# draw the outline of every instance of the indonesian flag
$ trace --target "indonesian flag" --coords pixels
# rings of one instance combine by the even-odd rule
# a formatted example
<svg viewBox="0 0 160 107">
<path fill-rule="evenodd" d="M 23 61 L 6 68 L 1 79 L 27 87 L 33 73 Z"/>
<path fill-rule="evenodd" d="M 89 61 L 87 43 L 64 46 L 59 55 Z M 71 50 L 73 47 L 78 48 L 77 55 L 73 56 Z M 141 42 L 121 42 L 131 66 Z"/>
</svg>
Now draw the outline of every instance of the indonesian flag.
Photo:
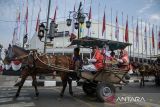
<svg viewBox="0 0 160 107">
<path fill-rule="evenodd" d="M 92 12 L 91 7 L 90 5 L 89 15 L 88 20 L 91 20 L 92 15 L 91 12 L 92 14 L 91 10 Z"/>
<path fill-rule="evenodd" d="M 158 49 L 160 49 L 160 31 L 159 29 L 158 40 Z"/>
<path fill-rule="evenodd" d="M 92 14 L 91 9 L 91 5 L 90 8 L 89 13 L 88 20 L 91 20 L 92 15 L 91 12 Z M 90 27 L 88 30 L 88 35 L 90 35 L 91 37 L 90 31 Z"/>
<path fill-rule="evenodd" d="M 154 28 L 152 28 L 152 48 L 155 48 L 154 41 Z"/>
<path fill-rule="evenodd" d="M 12 45 L 15 45 L 17 40 L 17 30 L 18 28 L 17 27 L 15 28 L 14 29 L 12 41 Z"/>
<path fill-rule="evenodd" d="M 17 24 L 18 30 L 19 32 L 20 24 L 20 11 L 17 18 Z"/>
<path fill-rule="evenodd" d="M 137 20 L 136 32 L 136 47 L 138 47 L 139 41 L 139 31 L 138 22 Z"/>
<path fill-rule="evenodd" d="M 36 32 L 38 32 L 40 21 L 40 14 L 41 10 L 40 8 L 38 15 L 36 25 Z"/>
<path fill-rule="evenodd" d="M 144 33 L 145 33 L 144 37 L 145 49 L 147 52 L 147 29 L 145 25 L 145 29 Z"/>
<path fill-rule="evenodd" d="M 118 21 L 118 17 L 116 15 L 116 26 L 115 33 L 115 37 L 118 41 L 119 39 L 119 28 Z"/>
<path fill-rule="evenodd" d="M 25 20 L 26 30 L 26 35 L 28 31 L 28 0 L 27 1 L 27 7 L 25 16 Z"/>
<path fill-rule="evenodd" d="M 103 20 L 102 31 L 102 36 L 104 36 L 105 38 L 106 34 L 106 21 L 105 14 L 105 10 L 104 12 Z"/>
<path fill-rule="evenodd" d="M 128 16 L 127 18 L 126 24 L 125 35 L 125 42 L 129 42 L 129 40 L 128 35 L 129 37 L 128 32 Z"/>
<path fill-rule="evenodd" d="M 56 6 L 53 18 L 52 17 L 52 21 L 56 22 L 54 21 L 56 21 L 57 11 L 58 7 Z"/>
</svg>

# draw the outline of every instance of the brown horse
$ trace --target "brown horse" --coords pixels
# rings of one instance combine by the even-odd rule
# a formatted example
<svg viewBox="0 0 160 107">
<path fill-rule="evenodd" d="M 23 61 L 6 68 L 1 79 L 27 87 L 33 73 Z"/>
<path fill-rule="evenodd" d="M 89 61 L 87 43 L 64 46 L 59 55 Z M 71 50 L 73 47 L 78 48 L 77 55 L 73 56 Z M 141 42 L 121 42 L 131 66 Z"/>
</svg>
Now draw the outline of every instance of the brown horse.
<svg viewBox="0 0 160 107">
<path fill-rule="evenodd" d="M 144 77 L 154 76 L 156 81 L 157 76 L 158 78 L 160 73 L 160 69 L 158 65 L 159 64 L 154 63 L 150 64 L 144 63 L 133 62 L 131 63 L 133 70 L 134 71 L 138 71 L 139 75 L 140 73 L 141 78 L 140 83 L 140 87 L 144 87 L 145 86 L 145 82 Z M 157 83 L 156 84 L 157 86 Z"/>
<path fill-rule="evenodd" d="M 19 87 L 18 89 L 15 97 L 18 97 L 21 89 L 22 88 L 25 81 L 28 76 L 32 76 L 32 85 L 34 86 L 36 95 L 34 96 L 38 97 L 39 95 L 38 89 L 37 88 L 37 84 L 36 75 L 39 74 L 46 74 L 51 73 L 52 75 L 54 71 L 59 72 L 59 74 L 61 78 L 63 86 L 62 91 L 61 89 L 60 97 L 63 97 L 65 89 L 67 85 L 68 82 L 69 86 L 69 92 L 72 96 L 73 95 L 72 88 L 72 79 L 76 79 L 76 72 L 73 72 L 73 70 L 69 70 L 70 66 L 73 62 L 71 57 L 62 55 L 58 56 L 53 55 L 41 54 L 43 55 L 38 54 L 35 50 L 30 51 L 24 50 L 24 49 L 14 45 L 12 48 L 13 56 L 9 58 L 6 57 L 4 62 L 6 62 L 12 60 L 16 60 L 14 59 L 21 61 L 23 66 L 21 70 L 22 70 L 21 77 L 22 78 L 20 82 Z"/>
</svg>

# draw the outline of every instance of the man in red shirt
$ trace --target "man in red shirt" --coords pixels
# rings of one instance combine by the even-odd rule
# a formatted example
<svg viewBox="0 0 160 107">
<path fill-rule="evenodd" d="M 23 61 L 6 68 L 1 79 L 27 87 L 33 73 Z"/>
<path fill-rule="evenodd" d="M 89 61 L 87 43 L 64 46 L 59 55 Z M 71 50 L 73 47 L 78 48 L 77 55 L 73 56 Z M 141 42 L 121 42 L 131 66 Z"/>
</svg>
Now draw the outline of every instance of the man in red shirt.
<svg viewBox="0 0 160 107">
<path fill-rule="evenodd" d="M 92 59 L 88 59 L 89 65 L 84 65 L 82 68 L 82 70 L 87 71 L 94 72 L 98 71 L 103 68 L 103 55 L 102 55 L 100 50 L 99 50 L 98 46 L 95 46 L 91 49 L 93 49 L 93 55 Z"/>
</svg>

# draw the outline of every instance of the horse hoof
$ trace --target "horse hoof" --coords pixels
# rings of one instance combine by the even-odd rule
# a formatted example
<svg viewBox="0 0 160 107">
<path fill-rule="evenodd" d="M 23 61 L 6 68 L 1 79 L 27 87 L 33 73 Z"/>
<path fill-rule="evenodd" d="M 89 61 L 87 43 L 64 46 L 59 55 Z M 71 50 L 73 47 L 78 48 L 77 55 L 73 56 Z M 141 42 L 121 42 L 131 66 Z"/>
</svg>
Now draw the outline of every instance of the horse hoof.
<svg viewBox="0 0 160 107">
<path fill-rule="evenodd" d="M 36 97 L 39 97 L 39 93 L 36 93 Z"/>
<path fill-rule="evenodd" d="M 60 98 L 63 98 L 63 94 L 60 94 Z"/>
<path fill-rule="evenodd" d="M 70 92 L 70 95 L 73 96 L 73 92 Z"/>
<path fill-rule="evenodd" d="M 36 96 L 32 99 L 37 100 L 38 100 L 38 97 Z"/>
<path fill-rule="evenodd" d="M 19 96 L 19 94 L 16 94 L 14 98 L 20 97 Z"/>
</svg>

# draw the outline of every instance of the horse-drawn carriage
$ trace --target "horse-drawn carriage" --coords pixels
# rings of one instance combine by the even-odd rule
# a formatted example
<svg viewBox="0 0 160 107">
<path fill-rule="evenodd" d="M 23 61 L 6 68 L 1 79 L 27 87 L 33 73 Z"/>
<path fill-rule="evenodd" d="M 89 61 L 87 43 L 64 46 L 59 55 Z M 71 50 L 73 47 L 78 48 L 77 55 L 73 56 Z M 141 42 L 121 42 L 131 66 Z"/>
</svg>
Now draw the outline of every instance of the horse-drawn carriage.
<svg viewBox="0 0 160 107">
<path fill-rule="evenodd" d="M 28 76 L 32 76 L 33 82 L 34 83 L 32 83 L 35 88 L 36 93 L 36 97 L 38 97 L 39 93 L 37 87 L 36 76 L 38 73 L 42 74 L 42 73 L 46 74 L 47 73 L 59 72 L 60 75 L 62 80 L 63 88 L 60 94 L 61 98 L 63 95 L 68 81 L 69 87 L 69 91 L 71 95 L 73 95 L 71 82 L 72 82 L 71 78 L 69 77 L 73 77 L 76 73 L 77 76 L 81 70 L 75 71 L 77 70 L 70 70 L 69 67 L 72 61 L 72 57 L 62 55 L 58 56 L 54 55 L 40 54 L 35 50 L 27 51 L 16 46 L 12 47 L 13 56 L 5 60 L 6 62 L 12 59 L 20 60 L 21 61 L 23 66 L 22 71 L 22 79 L 19 86 L 18 90 L 16 94 L 16 97 L 18 97 L 21 89 L 25 81 Z M 115 84 L 120 85 L 122 84 L 120 83 L 126 83 L 125 78 L 129 70 L 123 70 L 110 66 L 112 67 L 105 67 L 99 71 L 97 73 L 93 74 L 86 72 L 80 72 L 81 73 L 80 78 L 84 79 L 83 87 L 83 91 L 88 95 L 96 93 L 97 97 L 100 101 L 106 101 L 108 97 L 113 96 L 115 93 Z M 97 45 L 101 49 L 104 45 L 108 45 L 110 50 L 114 51 L 115 50 L 121 49 L 131 45 L 132 44 L 120 42 L 102 39 L 86 37 L 85 38 L 77 39 L 72 41 L 71 45 L 76 45 L 85 48 L 89 48 L 95 45 Z"/>
<path fill-rule="evenodd" d="M 97 97 L 100 101 L 104 101 L 108 99 L 107 98 L 114 95 L 115 93 L 115 86 L 119 86 L 120 88 L 122 87 L 122 83 L 126 83 L 125 78 L 126 76 L 127 78 L 127 74 L 129 70 L 130 69 L 124 70 L 123 70 L 113 66 L 116 64 L 109 61 L 109 62 L 104 63 L 107 65 L 114 65 L 112 66 L 105 66 L 105 67 L 94 74 L 93 74 L 89 72 L 81 72 L 81 78 L 85 80 L 83 84 L 83 91 L 88 95 L 96 93 Z M 74 40 L 72 41 L 71 45 L 76 45 L 85 48 L 90 48 L 96 45 L 97 46 L 100 48 L 104 48 L 105 45 L 109 46 L 109 50 L 112 51 L 119 50 L 117 49 L 122 49 L 126 48 L 126 47 L 131 45 L 132 44 L 120 42 L 103 39 L 93 38 L 87 37 L 85 37 L 80 39 Z"/>
</svg>

